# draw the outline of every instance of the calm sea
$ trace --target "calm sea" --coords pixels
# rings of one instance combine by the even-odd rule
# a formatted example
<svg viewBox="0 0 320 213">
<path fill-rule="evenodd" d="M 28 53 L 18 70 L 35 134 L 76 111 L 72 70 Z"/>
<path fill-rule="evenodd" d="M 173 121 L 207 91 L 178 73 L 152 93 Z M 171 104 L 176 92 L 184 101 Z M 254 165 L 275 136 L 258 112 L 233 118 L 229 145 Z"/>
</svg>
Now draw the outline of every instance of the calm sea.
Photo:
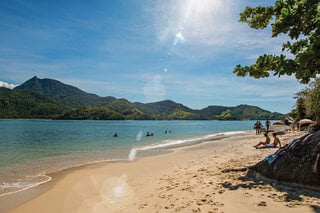
<svg viewBox="0 0 320 213">
<path fill-rule="evenodd" d="M 0 120 L 0 196 L 23 190 L 51 180 L 51 178 L 46 174 L 75 166 L 96 162 L 124 160 L 130 160 L 147 155 L 154 155 L 168 152 L 168 147 L 192 144 L 213 139 L 220 133 L 232 134 L 238 131 L 244 131 L 252 129 L 254 121 L 63 121 L 41 120 Z M 153 136 L 147 137 L 147 132 L 153 133 Z M 116 132 L 119 137 L 113 137 Z"/>
</svg>

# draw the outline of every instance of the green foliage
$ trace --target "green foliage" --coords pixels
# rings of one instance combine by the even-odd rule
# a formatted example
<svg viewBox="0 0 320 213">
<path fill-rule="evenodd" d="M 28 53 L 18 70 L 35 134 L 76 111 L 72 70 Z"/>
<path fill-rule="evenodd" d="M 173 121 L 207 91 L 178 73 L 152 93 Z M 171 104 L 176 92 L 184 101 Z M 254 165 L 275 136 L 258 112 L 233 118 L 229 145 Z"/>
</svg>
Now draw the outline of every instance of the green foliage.
<svg viewBox="0 0 320 213">
<path fill-rule="evenodd" d="M 35 93 L 23 91 L 17 91 L 4 88 L 0 88 L 0 118 L 53 118 L 61 113 L 66 109 L 62 106 L 55 103 L 41 95 Z"/>
<path fill-rule="evenodd" d="M 132 103 L 125 99 L 116 99 L 104 105 L 106 107 L 114 112 L 122 114 L 127 120 L 138 119 L 144 119 L 149 118 L 149 119 L 151 118 L 147 115 L 145 113 Z"/>
<path fill-rule="evenodd" d="M 284 116 L 282 114 L 274 112 L 275 113 L 272 113 L 266 110 L 264 110 L 256 106 L 242 105 L 240 105 L 232 109 L 231 114 L 234 119 L 243 120 L 249 120 L 255 118 L 253 119 L 262 120 L 267 120 L 265 119 L 276 120 L 280 119 Z"/>
<path fill-rule="evenodd" d="M 203 109 L 198 111 L 197 114 L 199 114 L 201 120 L 202 119 L 217 119 L 216 116 L 221 114 L 224 111 L 228 109 L 228 107 L 222 106 L 218 106 L 214 105 L 216 106 L 209 106 Z"/>
<path fill-rule="evenodd" d="M 319 78 L 310 84 L 310 90 L 306 95 L 306 112 L 307 116 L 309 116 L 313 118 L 317 121 L 318 124 L 320 124 L 320 80 Z"/>
<path fill-rule="evenodd" d="M 308 93 L 309 89 L 306 89 L 301 91 L 297 93 L 296 93 L 294 98 L 296 99 L 296 108 L 289 114 L 293 117 L 299 120 L 302 119 L 306 117 L 306 107 L 305 103 L 306 101 L 306 94 Z"/>
<path fill-rule="evenodd" d="M 198 117 L 197 115 L 191 112 L 182 110 L 180 109 L 175 109 L 169 116 L 168 114 L 168 119 L 171 120 L 190 120 L 197 119 Z"/>
<path fill-rule="evenodd" d="M 169 100 L 165 100 L 165 101 L 150 103 L 145 104 L 137 103 L 136 104 L 141 110 L 146 112 L 147 113 L 152 115 L 155 119 L 164 120 L 169 119 L 167 120 L 176 119 L 198 119 L 198 115 L 195 115 L 194 110 L 191 109 L 181 104 L 173 102 L 174 101 Z"/>
<path fill-rule="evenodd" d="M 240 76 L 246 76 L 248 75 L 255 78 L 268 77 L 271 71 L 275 75 L 290 75 L 294 74 L 296 78 L 303 83 L 307 83 L 319 73 L 320 69 L 320 28 L 320 5 L 319 0 L 276 0 L 274 6 L 261 7 L 261 6 L 253 8 L 247 6 L 245 9 L 240 15 L 240 21 L 248 23 L 251 28 L 260 29 L 267 27 L 271 21 L 272 33 L 272 37 L 276 37 L 281 34 L 287 34 L 291 40 L 282 45 L 282 52 L 289 52 L 295 57 L 292 59 L 283 54 L 277 55 L 265 55 L 258 57 L 255 64 L 248 66 L 244 66 L 238 65 L 234 68 L 233 72 Z"/>
<path fill-rule="evenodd" d="M 120 113 L 115 112 L 108 109 L 104 107 L 83 107 L 81 108 L 69 111 L 63 115 L 59 117 L 59 119 L 72 120 L 124 120 L 125 116 Z"/>
<path fill-rule="evenodd" d="M 310 118 L 314 120 L 319 124 L 320 124 L 320 78 L 316 78 L 314 81 L 309 84 L 306 88 L 299 92 L 298 92 L 294 98 L 296 99 L 296 108 L 289 114 L 293 117 L 297 119 Z"/>
<path fill-rule="evenodd" d="M 232 110 L 228 109 L 227 110 L 222 112 L 220 115 L 216 115 L 215 118 L 219 120 L 229 120 L 233 117 L 231 115 L 231 111 Z"/>
</svg>

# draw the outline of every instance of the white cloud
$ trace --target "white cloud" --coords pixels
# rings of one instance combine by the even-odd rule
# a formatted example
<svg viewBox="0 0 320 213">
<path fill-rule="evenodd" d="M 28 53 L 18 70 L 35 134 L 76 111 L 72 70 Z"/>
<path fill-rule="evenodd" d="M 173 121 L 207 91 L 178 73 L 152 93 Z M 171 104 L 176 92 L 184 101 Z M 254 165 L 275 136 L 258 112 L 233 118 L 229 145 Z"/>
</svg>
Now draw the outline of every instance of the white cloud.
<svg viewBox="0 0 320 213">
<path fill-rule="evenodd" d="M 0 81 L 0 87 L 4 87 L 7 88 L 12 89 L 18 85 L 11 84 L 6 82 Z"/>
</svg>

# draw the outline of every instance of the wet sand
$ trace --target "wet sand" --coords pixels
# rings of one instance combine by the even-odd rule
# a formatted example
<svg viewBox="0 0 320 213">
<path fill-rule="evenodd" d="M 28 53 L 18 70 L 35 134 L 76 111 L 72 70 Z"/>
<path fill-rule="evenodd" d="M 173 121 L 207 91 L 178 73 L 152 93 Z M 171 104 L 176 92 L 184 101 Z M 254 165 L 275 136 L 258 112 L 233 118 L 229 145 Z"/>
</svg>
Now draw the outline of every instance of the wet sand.
<svg viewBox="0 0 320 213">
<path fill-rule="evenodd" d="M 320 212 L 320 192 L 312 191 L 271 182 L 253 180 L 246 177 L 246 167 L 256 163 L 268 155 L 276 151 L 276 149 L 262 149 L 258 150 L 253 147 L 257 142 L 264 139 L 262 135 L 249 134 L 229 137 L 192 146 L 174 149 L 173 153 L 145 158 L 130 162 L 105 163 L 71 169 L 53 175 L 53 181 L 31 190 L 16 194 L 5 202 L 0 197 L 0 203 L 4 210 L 7 204 L 7 209 L 20 203 L 12 201 L 20 198 L 22 204 L 12 209 L 8 212 L 126 212 L 237 212 L 241 211 L 248 212 Z M 290 142 L 297 134 L 292 133 L 278 136 L 283 144 Z"/>
</svg>

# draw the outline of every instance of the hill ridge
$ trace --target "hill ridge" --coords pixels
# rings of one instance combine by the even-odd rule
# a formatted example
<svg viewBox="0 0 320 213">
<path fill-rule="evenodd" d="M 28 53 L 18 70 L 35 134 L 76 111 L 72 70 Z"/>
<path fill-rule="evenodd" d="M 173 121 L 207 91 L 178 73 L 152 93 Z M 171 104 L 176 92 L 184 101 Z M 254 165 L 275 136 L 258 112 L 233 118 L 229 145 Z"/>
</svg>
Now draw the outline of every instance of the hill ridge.
<svg viewBox="0 0 320 213">
<path fill-rule="evenodd" d="M 74 107 L 102 104 L 110 100 L 114 99 L 113 97 L 109 97 L 103 98 L 98 96 L 94 94 L 88 93 L 74 86 L 65 84 L 57 80 L 47 78 L 41 79 L 35 76 L 22 84 L 14 88 L 14 90 L 25 91 L 33 92 L 38 93 L 49 98 L 54 101 L 61 104 L 65 104 Z"/>
<path fill-rule="evenodd" d="M 181 103 L 177 103 L 171 100 L 165 100 L 157 102 L 147 103 L 131 102 L 124 98 L 118 99 L 112 96 L 104 97 L 89 93 L 71 85 L 68 85 L 56 80 L 47 78 L 42 80 L 35 76 L 10 91 L 0 92 L 0 118 L 8 118 L 8 115 L 16 115 L 12 118 L 38 118 L 69 119 L 109 119 L 113 120 L 117 119 L 138 120 L 144 119 L 148 120 L 153 119 L 166 120 L 181 119 L 190 120 L 229 120 L 278 119 L 282 118 L 284 115 L 280 113 L 267 111 L 256 106 L 252 106 L 245 104 L 230 107 L 218 105 L 211 105 L 204 108 L 195 110 L 186 106 Z M 19 105 L 15 98 L 25 99 L 26 108 L 30 109 L 28 112 L 21 110 L 21 101 Z M 41 105 L 41 113 L 30 113 L 29 111 L 38 112 L 33 108 L 39 108 Z M 36 104 L 31 100 L 40 99 Z M 54 113 L 53 109 L 57 109 L 58 113 Z M 16 113 L 9 113 L 10 110 Z"/>
</svg>

